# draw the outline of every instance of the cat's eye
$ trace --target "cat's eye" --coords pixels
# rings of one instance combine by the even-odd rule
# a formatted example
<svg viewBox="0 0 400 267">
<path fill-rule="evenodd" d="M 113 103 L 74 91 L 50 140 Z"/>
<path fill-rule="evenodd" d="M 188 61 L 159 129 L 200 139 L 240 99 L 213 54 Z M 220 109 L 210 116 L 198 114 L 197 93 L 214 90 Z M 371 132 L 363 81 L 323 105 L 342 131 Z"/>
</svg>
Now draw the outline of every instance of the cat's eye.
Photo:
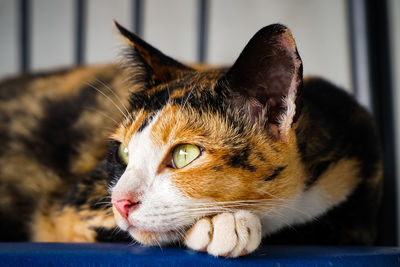
<svg viewBox="0 0 400 267">
<path fill-rule="evenodd" d="M 121 162 L 125 164 L 126 165 L 128 165 L 129 161 L 129 152 L 127 147 L 122 143 L 121 143 L 118 149 L 118 156 Z"/>
<path fill-rule="evenodd" d="M 199 147 L 195 145 L 189 144 L 183 144 L 176 146 L 172 153 L 172 166 L 179 169 L 184 167 L 196 159 L 201 153 L 201 151 Z"/>
</svg>

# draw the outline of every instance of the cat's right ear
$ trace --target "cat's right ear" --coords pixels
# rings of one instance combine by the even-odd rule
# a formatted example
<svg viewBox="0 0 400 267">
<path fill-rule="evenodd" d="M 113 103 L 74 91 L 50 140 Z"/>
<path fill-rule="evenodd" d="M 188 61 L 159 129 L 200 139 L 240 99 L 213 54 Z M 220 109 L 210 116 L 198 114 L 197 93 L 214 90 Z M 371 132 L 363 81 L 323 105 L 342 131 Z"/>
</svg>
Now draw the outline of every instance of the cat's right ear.
<svg viewBox="0 0 400 267">
<path fill-rule="evenodd" d="M 289 29 L 282 25 L 276 24 L 265 27 L 257 32 L 244 49 L 234 64 L 223 79 L 233 93 L 233 105 L 244 110 L 253 121 L 260 120 L 264 123 L 268 132 L 278 139 L 285 139 L 288 135 L 288 133 L 299 114 L 300 110 L 300 106 L 299 96 L 302 85 L 302 62 L 298 54 L 295 42 Z"/>
<path fill-rule="evenodd" d="M 126 67 L 132 69 L 132 73 L 136 82 L 140 82 L 145 84 L 150 87 L 176 79 L 182 76 L 185 72 L 194 70 L 189 67 L 184 65 L 177 61 L 169 57 L 150 45 L 128 30 L 115 21 L 114 22 L 116 27 L 119 32 L 126 40 L 129 46 L 125 51 L 123 60 Z"/>
</svg>

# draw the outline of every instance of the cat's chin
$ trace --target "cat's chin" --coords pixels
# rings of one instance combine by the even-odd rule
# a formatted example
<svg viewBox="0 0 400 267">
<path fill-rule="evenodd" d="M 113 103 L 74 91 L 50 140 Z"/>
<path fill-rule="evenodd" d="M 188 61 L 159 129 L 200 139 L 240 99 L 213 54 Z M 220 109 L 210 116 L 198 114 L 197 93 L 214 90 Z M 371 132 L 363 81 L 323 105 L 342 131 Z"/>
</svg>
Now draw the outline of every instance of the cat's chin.
<svg viewBox="0 0 400 267">
<path fill-rule="evenodd" d="M 163 245 L 168 244 L 179 241 L 180 237 L 180 234 L 176 231 L 170 231 L 160 232 L 141 230 L 133 226 L 129 226 L 127 230 L 132 237 L 138 242 L 144 245 L 152 246 L 159 245 Z"/>
<path fill-rule="evenodd" d="M 119 213 L 114 211 L 114 217 L 116 222 L 120 229 L 126 231 L 138 242 L 144 245 L 152 246 L 159 245 L 164 245 L 180 241 L 182 235 L 177 231 L 172 230 L 168 231 L 151 231 L 141 228 L 135 226 L 125 219 L 121 217 Z"/>
</svg>

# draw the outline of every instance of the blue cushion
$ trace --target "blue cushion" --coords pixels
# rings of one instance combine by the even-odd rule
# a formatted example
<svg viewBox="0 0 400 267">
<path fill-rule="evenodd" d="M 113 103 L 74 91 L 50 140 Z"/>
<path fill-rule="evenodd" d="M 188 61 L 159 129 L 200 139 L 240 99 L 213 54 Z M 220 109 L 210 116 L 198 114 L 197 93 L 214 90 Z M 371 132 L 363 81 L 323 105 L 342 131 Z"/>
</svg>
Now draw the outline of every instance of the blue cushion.
<svg viewBox="0 0 400 267">
<path fill-rule="evenodd" d="M 34 265 L 47 266 L 75 266 L 79 265 L 104 266 L 148 265 L 155 266 L 185 266 L 194 265 L 221 266 L 237 266 L 241 265 L 256 266 L 355 266 L 400 266 L 400 248 L 394 247 L 322 247 L 300 246 L 264 246 L 260 248 L 253 254 L 236 259 L 216 258 L 205 253 L 199 253 L 185 249 L 173 248 L 143 247 L 139 245 L 102 243 L 91 244 L 61 243 L 0 243 L 0 266 L 30 266 Z"/>
</svg>

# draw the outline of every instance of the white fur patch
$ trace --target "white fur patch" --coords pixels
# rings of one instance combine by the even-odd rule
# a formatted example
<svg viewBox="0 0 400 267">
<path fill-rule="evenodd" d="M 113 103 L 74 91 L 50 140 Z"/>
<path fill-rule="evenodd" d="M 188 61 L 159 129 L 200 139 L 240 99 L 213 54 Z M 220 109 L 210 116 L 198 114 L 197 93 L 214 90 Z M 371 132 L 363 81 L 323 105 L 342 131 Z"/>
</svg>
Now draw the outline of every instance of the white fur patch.
<svg viewBox="0 0 400 267">
<path fill-rule="evenodd" d="M 237 257 L 244 254 L 250 253 L 256 249 L 259 245 L 261 241 L 262 235 L 260 219 L 255 215 L 249 212 L 245 211 L 238 211 L 235 215 L 236 228 L 236 232 L 238 236 L 238 241 L 235 248 L 231 253 L 230 257 Z"/>
<path fill-rule="evenodd" d="M 279 120 L 279 132 L 284 136 L 286 136 L 291 128 L 291 127 L 296 110 L 295 99 L 296 101 L 296 89 L 291 87 L 296 85 L 297 84 L 293 84 L 293 80 L 290 87 L 288 95 L 281 101 L 283 101 L 283 105 L 287 107 L 285 113 L 281 114 Z"/>
<path fill-rule="evenodd" d="M 205 250 L 210 254 L 215 256 L 236 257 L 253 252 L 259 245 L 261 241 L 261 226 L 260 219 L 255 215 L 247 211 L 240 211 L 233 213 L 222 213 L 214 216 L 211 220 L 207 219 L 200 219 L 187 233 L 185 240 L 185 244 L 192 249 L 201 251 Z"/>
<path fill-rule="evenodd" d="M 210 243 L 207 247 L 207 252 L 212 255 L 216 256 L 225 255 L 231 252 L 234 248 L 237 242 L 237 236 L 235 232 L 235 226 L 236 228 L 235 222 L 234 215 L 230 213 L 223 213 L 217 215 L 212 218 L 213 230 L 213 234 L 212 239 Z"/>
<path fill-rule="evenodd" d="M 156 146 L 150 138 L 151 128 L 157 120 L 159 116 L 155 116 L 152 122 L 142 131 L 134 134 L 131 139 L 128 146 L 129 154 L 129 163 L 125 171 L 112 190 L 112 198 L 125 198 L 131 194 L 135 196 L 141 203 L 138 208 L 129 213 L 127 220 L 116 214 L 115 218 L 119 227 L 124 230 L 132 227 L 137 230 L 163 233 L 173 230 L 183 230 L 180 228 L 193 223 L 195 218 L 188 216 L 182 213 L 190 203 L 190 199 L 182 195 L 180 191 L 174 185 L 171 180 L 171 172 L 164 172 L 158 175 L 157 171 L 165 155 L 169 151 L 170 147 L 164 147 Z M 173 240 L 161 240 L 167 242 Z"/>
<path fill-rule="evenodd" d="M 289 87 L 287 96 L 283 99 L 282 98 L 283 104 L 285 107 L 286 105 L 286 109 L 284 113 L 280 115 L 279 122 L 279 132 L 281 136 L 281 137 L 286 138 L 286 137 L 288 133 L 291 128 L 296 111 L 296 104 L 295 104 L 297 93 L 297 88 L 299 85 L 297 78 L 299 74 L 299 68 L 301 65 L 301 61 L 296 58 L 294 59 L 295 71 Z"/>
<path fill-rule="evenodd" d="M 198 220 L 195 224 L 186 234 L 185 238 L 185 242 L 186 246 L 194 250 L 202 251 L 207 249 L 207 247 L 211 240 L 212 234 L 212 224 L 210 220 L 211 219 L 206 218 Z"/>
<path fill-rule="evenodd" d="M 261 218 L 263 234 L 264 235 L 270 234 L 288 226 L 305 223 L 313 220 L 326 212 L 334 206 L 340 203 L 333 201 L 327 196 L 328 193 L 320 186 L 317 184 L 304 192 L 301 192 L 296 196 L 291 199 L 281 203 L 273 212 L 269 212 Z M 346 196 L 344 195 L 343 201 Z"/>
</svg>

